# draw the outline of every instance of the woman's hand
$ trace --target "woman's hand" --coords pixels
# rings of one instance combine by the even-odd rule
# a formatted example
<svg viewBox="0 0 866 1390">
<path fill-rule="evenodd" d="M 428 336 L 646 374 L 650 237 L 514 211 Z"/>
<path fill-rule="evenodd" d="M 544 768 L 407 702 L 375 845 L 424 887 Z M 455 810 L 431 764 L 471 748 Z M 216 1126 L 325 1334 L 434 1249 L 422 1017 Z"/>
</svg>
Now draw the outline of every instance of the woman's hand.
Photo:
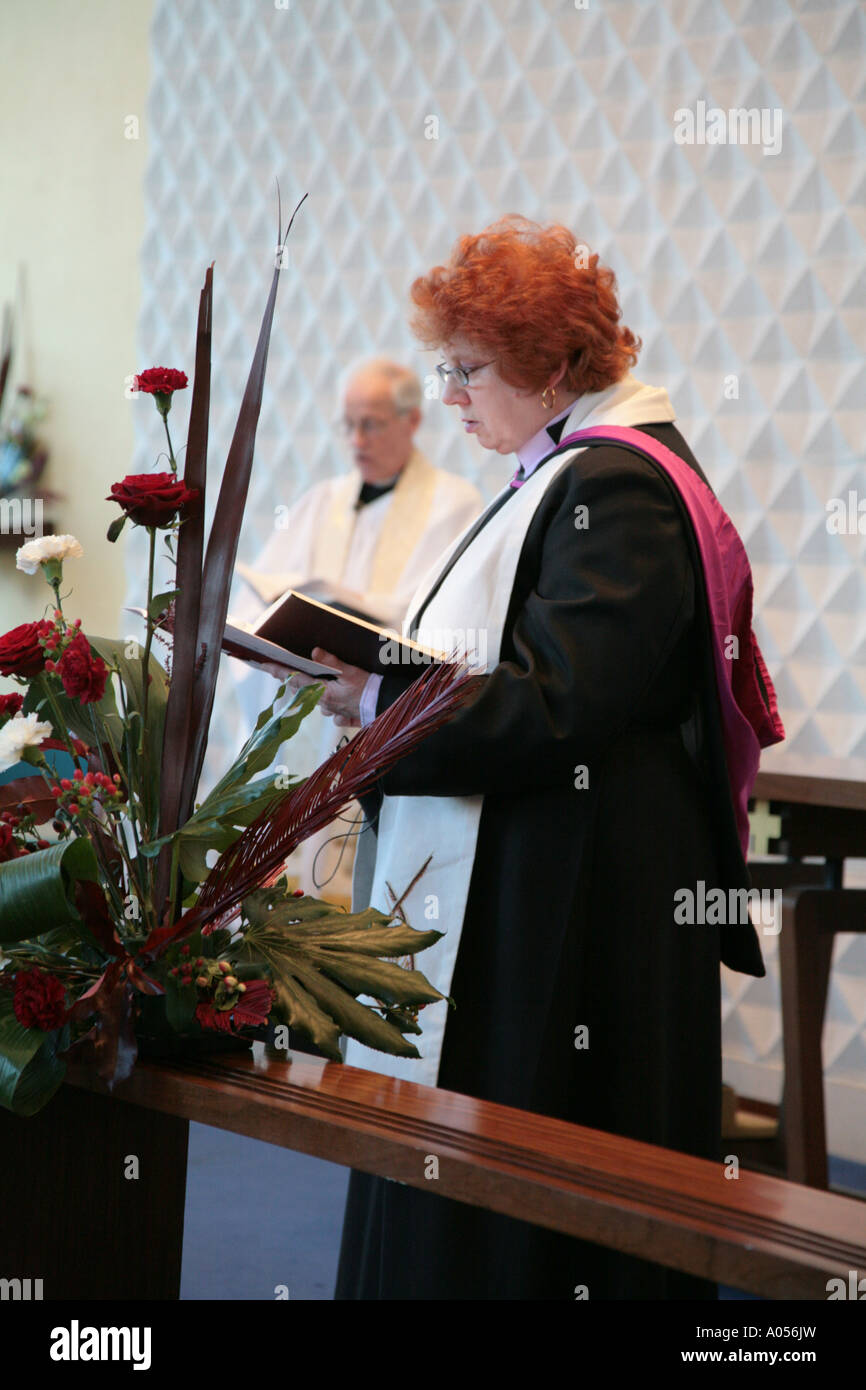
<svg viewBox="0 0 866 1390">
<path fill-rule="evenodd" d="M 360 724 L 360 699 L 370 673 L 362 669 L 346 664 L 333 655 L 319 648 L 314 648 L 311 654 L 313 660 L 340 669 L 339 678 L 324 681 L 324 691 L 317 708 L 329 716 L 333 716 L 338 727 L 352 727 Z M 317 678 L 294 673 L 292 684 L 295 688 L 314 682 Z"/>
</svg>

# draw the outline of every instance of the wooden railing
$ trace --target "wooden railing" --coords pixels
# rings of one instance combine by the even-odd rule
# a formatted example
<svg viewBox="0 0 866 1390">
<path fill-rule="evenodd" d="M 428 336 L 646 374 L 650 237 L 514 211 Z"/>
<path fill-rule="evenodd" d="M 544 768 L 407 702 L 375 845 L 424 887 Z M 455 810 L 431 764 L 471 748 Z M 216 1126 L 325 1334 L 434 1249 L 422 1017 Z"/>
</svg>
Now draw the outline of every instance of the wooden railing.
<svg viewBox="0 0 866 1390">
<path fill-rule="evenodd" d="M 828 1279 L 866 1273 L 866 1203 L 746 1171 L 726 1177 L 726 1166 L 472 1098 L 298 1055 L 287 1061 L 270 1058 L 258 1044 L 254 1053 L 176 1065 L 141 1064 L 110 1100 L 90 1074 L 78 1073 L 40 1117 L 0 1117 L 0 1176 L 7 1191 L 12 1164 L 43 1192 L 41 1205 L 28 1204 L 20 1219 L 10 1210 L 0 1237 L 5 1271 L 46 1278 L 46 1297 L 178 1297 L 187 1121 L 196 1121 L 429 1189 L 430 1156 L 438 1160 L 437 1192 L 770 1298 L 826 1299 Z M 141 1169 L 134 1183 L 124 1179 L 123 1163 L 135 1154 Z M 145 1227 L 147 1256 L 129 1259 Z"/>
</svg>

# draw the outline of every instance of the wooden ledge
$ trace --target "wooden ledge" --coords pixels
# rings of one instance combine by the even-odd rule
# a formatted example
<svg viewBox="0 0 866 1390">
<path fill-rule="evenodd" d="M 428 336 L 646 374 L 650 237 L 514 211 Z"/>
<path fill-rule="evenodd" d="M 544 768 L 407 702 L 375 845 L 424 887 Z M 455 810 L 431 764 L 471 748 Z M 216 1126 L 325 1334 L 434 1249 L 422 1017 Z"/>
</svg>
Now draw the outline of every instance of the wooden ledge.
<svg viewBox="0 0 866 1390">
<path fill-rule="evenodd" d="M 129 1080 L 115 1089 L 117 1099 L 296 1150 L 425 1189 L 483 1207 L 773 1299 L 827 1299 L 827 1279 L 866 1271 L 866 1203 L 741 1170 L 738 1179 L 726 1179 L 722 1165 L 523 1111 L 297 1054 L 288 1061 L 272 1059 L 258 1043 L 252 1054 L 172 1065 L 140 1064 Z M 87 1072 L 70 1072 L 72 1085 L 100 1092 L 103 1084 Z M 427 1178 L 430 1157 L 438 1159 L 438 1179 Z"/>
</svg>

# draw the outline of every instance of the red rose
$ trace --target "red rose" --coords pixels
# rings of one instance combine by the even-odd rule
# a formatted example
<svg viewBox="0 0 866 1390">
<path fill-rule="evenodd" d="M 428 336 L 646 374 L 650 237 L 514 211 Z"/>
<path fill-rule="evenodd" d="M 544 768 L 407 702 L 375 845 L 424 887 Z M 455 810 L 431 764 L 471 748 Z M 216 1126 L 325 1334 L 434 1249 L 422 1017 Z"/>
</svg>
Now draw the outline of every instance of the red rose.
<svg viewBox="0 0 866 1390">
<path fill-rule="evenodd" d="M 97 702 L 102 699 L 105 689 L 108 671 L 101 658 L 93 656 L 88 642 L 84 634 L 79 632 L 68 645 L 59 662 L 57 668 L 65 691 L 68 696 L 79 699 L 83 703 Z"/>
<path fill-rule="evenodd" d="M 30 677 L 44 670 L 45 654 L 39 643 L 39 637 L 47 635 L 52 629 L 50 623 L 42 620 L 36 623 L 26 623 L 16 627 L 0 637 L 0 675 Z"/>
<path fill-rule="evenodd" d="M 23 706 L 23 696 L 17 693 L 9 693 L 11 694 L 0 695 L 0 718 L 4 719 L 13 717 L 20 712 Z"/>
<path fill-rule="evenodd" d="M 171 473 L 129 475 L 120 482 L 112 485 L 110 495 L 105 499 L 117 502 L 135 524 L 151 527 L 164 527 L 170 525 L 180 509 L 199 496 L 199 489 L 187 489 L 184 483 Z"/>
<path fill-rule="evenodd" d="M 186 388 L 188 384 L 188 378 L 182 371 L 160 367 L 153 367 L 135 376 L 133 380 L 133 390 L 150 394 L 170 396 L 174 391 Z"/>
<path fill-rule="evenodd" d="M 64 1021 L 66 1014 L 65 992 L 63 984 L 55 977 L 34 968 L 16 974 L 13 1007 L 16 1018 L 23 1027 L 50 1031 L 60 1026 Z"/>
</svg>

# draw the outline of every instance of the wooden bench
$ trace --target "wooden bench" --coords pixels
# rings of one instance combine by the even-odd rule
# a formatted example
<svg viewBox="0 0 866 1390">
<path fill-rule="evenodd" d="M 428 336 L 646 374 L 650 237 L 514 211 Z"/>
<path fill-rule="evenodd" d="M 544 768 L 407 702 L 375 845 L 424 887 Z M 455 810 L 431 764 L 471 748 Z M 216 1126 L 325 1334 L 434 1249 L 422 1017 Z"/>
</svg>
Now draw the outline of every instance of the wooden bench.
<svg viewBox="0 0 866 1390">
<path fill-rule="evenodd" d="M 193 1120 L 429 1189 L 430 1156 L 438 1160 L 437 1192 L 770 1298 L 826 1300 L 827 1279 L 866 1273 L 866 1204 L 742 1170 L 737 1178 L 725 1177 L 725 1166 L 522 1111 L 308 1057 L 274 1060 L 258 1044 L 252 1053 L 175 1065 L 141 1064 L 111 1099 L 89 1075 L 77 1074 L 42 1113 L 31 1120 L 0 1114 L 0 1173 L 5 1199 L 0 1241 L 3 1275 L 44 1279 L 44 1298 L 177 1298 L 179 1294 L 188 1121 Z M 138 1176 L 126 1176 L 135 1157 Z"/>
</svg>

